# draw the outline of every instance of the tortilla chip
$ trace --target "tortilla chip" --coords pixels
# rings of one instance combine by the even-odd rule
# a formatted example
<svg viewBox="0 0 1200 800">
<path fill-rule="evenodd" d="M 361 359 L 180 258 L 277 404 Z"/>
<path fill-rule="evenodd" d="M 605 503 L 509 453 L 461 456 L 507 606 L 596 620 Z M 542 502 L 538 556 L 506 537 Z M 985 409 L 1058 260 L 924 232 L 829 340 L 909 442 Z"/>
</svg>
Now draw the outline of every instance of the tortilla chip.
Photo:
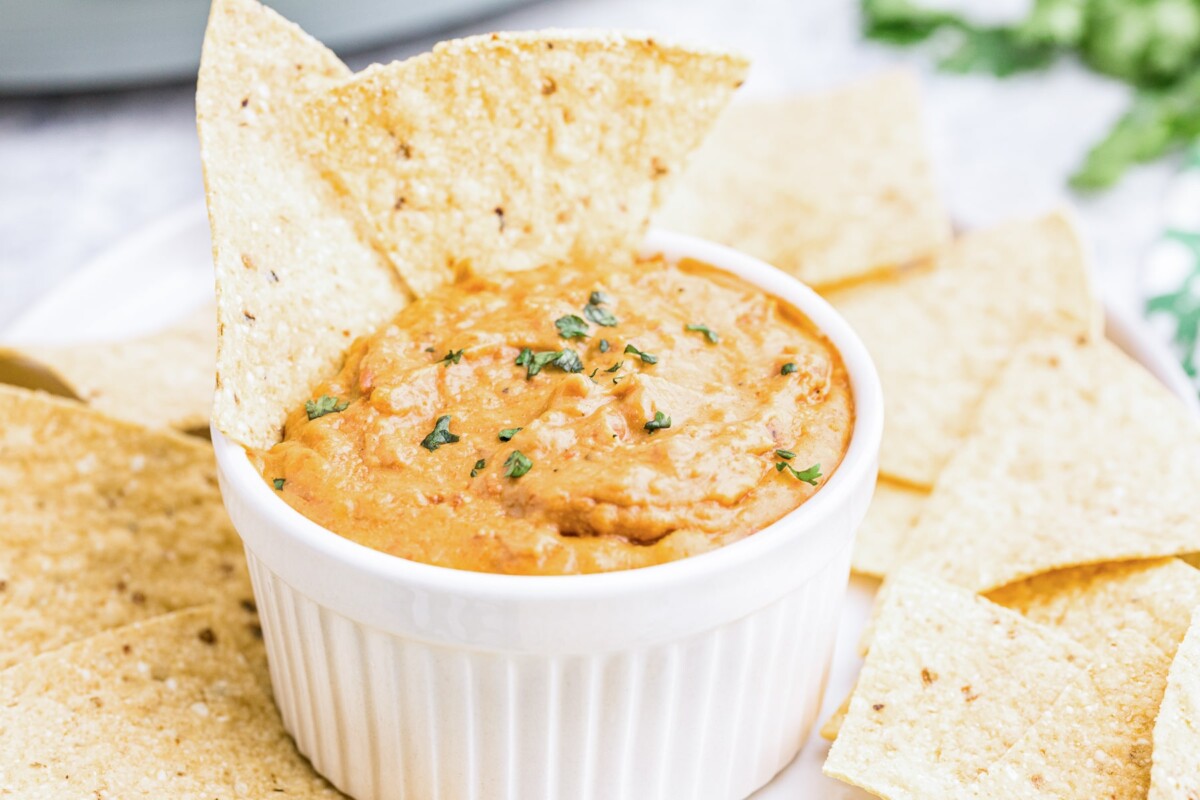
<svg viewBox="0 0 1200 800">
<path fill-rule="evenodd" d="M 1099 562 L 1157 558 L 1200 549 L 1200 490 L 1200 426 L 1179 399 L 1137 364 L 1104 340 L 1084 346 L 1068 341 L 1049 341 L 1024 348 L 1010 363 L 981 407 L 976 430 L 944 471 L 908 539 L 909 553 L 923 568 L 970 589 L 986 591 L 1048 571 Z"/>
<path fill-rule="evenodd" d="M 16 349 L 0 348 L 0 382 L 49 391 L 83 401 L 106 414 L 152 427 L 168 427 L 191 432 L 206 431 L 212 400 L 212 387 L 216 344 L 214 310 L 207 306 L 180 324 L 147 336 L 118 342 L 84 343 L 68 346 L 29 346 Z"/>
<path fill-rule="evenodd" d="M 1041 800 L 1045 798 L 1144 798 L 1150 782 L 1152 731 L 1167 680 L 1170 659 L 1150 641 L 1134 631 L 1121 633 L 1089 668 L 1087 675 L 1072 683 L 1021 740 L 991 767 L 967 795 L 972 797 Z M 1193 773 L 1197 766 L 1193 750 Z"/>
<path fill-rule="evenodd" d="M 1086 264 L 1073 228 L 1062 216 L 1053 215 L 1033 221 L 1011 223 L 986 231 L 966 235 L 945 250 L 933 266 L 911 270 L 894 279 L 866 283 L 829 293 L 828 298 L 859 332 L 877 363 L 888 408 L 879 467 L 884 476 L 927 489 L 971 429 L 974 412 L 988 385 L 1019 343 L 1055 333 L 1084 338 L 1098 336 L 1103 322 L 1100 307 L 1091 292 Z"/>
<path fill-rule="evenodd" d="M 840 732 L 825 763 L 824 773 L 886 798 L 952 798 L 1004 754 L 1050 708 L 1062 690 L 1080 676 L 1086 651 L 1065 637 L 960 588 L 909 570 L 902 570 L 892 577 L 870 650 Z"/>
<path fill-rule="evenodd" d="M 1165 693 L 1153 732 L 1153 760 L 1149 793 L 1150 800 L 1194 800 L 1200 796 L 1200 613 L 1198 611 L 1170 667 Z"/>
<path fill-rule="evenodd" d="M 865 518 L 857 533 L 852 559 L 852 569 L 857 573 L 879 578 L 885 577 L 903 562 L 905 555 L 905 537 L 918 518 L 928 493 L 885 478 L 879 478 L 872 501 Z"/>
<path fill-rule="evenodd" d="M 269 694 L 258 684 L 253 666 L 238 646 L 241 636 L 234 623 L 210 606 L 163 616 L 95 636 L 0 673 L 0 760 L 3 764 L 3 792 L 21 797 L 161 797 L 226 798 L 241 797 L 342 798 L 314 771 L 287 736 Z"/>
<path fill-rule="evenodd" d="M 818 287 L 828 286 L 926 258 L 949 240 L 951 227 L 939 198 L 925 147 L 917 82 L 910 73 L 896 72 L 877 76 L 831 93 L 733 105 L 719 121 L 657 217 L 654 224 L 721 242 L 756 256 Z"/>
<path fill-rule="evenodd" d="M 466 270 L 483 274 L 574 262 L 599 262 L 635 249 L 664 193 L 744 77 L 747 62 L 731 55 L 701 52 L 611 33 L 549 31 L 487 35 L 440 43 L 432 52 L 389 65 L 371 67 L 312 102 L 310 124 L 325 134 L 317 156 L 415 294 L 424 295 Z"/>
<path fill-rule="evenodd" d="M 213 415 L 220 430 L 245 446 L 267 448 L 277 441 L 287 411 L 309 398 L 309 388 L 335 371 L 352 339 L 377 328 L 406 304 L 406 294 L 386 260 L 356 234 L 354 223 L 342 215 L 336 193 L 301 155 L 304 123 L 299 110 L 305 98 L 346 78 L 350 72 L 331 52 L 290 23 L 252 0 L 215 0 L 204 44 L 197 88 L 197 116 L 216 271 L 218 311 L 217 386 Z"/>
<path fill-rule="evenodd" d="M 1152 641 L 1169 657 L 1174 655 L 1191 622 L 1193 609 L 1200 606 L 1200 572 L 1176 558 L 1149 561 L 1119 562 L 1073 568 L 1048 573 L 995 590 L 988 595 L 992 601 L 1017 611 L 1034 621 L 1054 627 L 1087 647 L 1098 650 L 1104 649 L 1120 631 L 1135 631 Z"/>
<path fill-rule="evenodd" d="M 226 516 L 218 490 L 213 452 L 207 443 L 167 431 L 156 431 L 113 419 L 73 402 L 0 386 L 0 531 L 0 668 L 76 640 L 165 612 L 218 600 L 253 602 L 242 545 Z"/>
<path fill-rule="evenodd" d="M 820 729 L 819 733 L 822 738 L 832 742 L 838 737 L 842 726 L 849 711 L 851 700 L 853 696 L 853 689 L 850 695 L 847 696 Z"/>
</svg>

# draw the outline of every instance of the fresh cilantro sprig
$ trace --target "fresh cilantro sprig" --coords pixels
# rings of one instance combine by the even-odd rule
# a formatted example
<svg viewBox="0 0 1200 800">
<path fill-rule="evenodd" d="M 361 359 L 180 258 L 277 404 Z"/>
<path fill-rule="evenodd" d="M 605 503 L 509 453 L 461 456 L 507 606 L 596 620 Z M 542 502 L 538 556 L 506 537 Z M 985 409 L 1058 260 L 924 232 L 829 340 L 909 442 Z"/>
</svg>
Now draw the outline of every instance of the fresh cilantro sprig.
<svg viewBox="0 0 1200 800">
<path fill-rule="evenodd" d="M 478 459 L 475 463 L 470 473 L 470 477 L 475 478 L 486 466 L 486 459 Z"/>
<path fill-rule="evenodd" d="M 345 410 L 349 404 L 348 400 L 340 402 L 337 397 L 327 395 L 323 395 L 316 400 L 312 400 L 306 401 L 305 408 L 309 420 L 314 420 L 331 413 L 339 413 Z"/>
<path fill-rule="evenodd" d="M 576 315 L 565 315 L 555 320 L 555 325 L 561 337 L 566 339 L 577 338 L 587 338 L 589 330 L 587 323 L 580 317 Z"/>
<path fill-rule="evenodd" d="M 421 442 L 421 446 L 432 452 L 436 450 L 441 446 L 445 444 L 455 443 L 460 441 L 460 437 L 450 432 L 449 427 L 451 419 L 451 415 L 443 415 L 436 420 L 434 428 Z"/>
<path fill-rule="evenodd" d="M 581 372 L 583 368 L 583 363 L 578 353 L 568 347 L 562 350 L 535 352 L 527 347 L 522 349 L 514 363 L 518 366 L 526 366 L 528 380 L 534 377 L 545 367 L 552 365 L 566 372 L 573 373 Z"/>
<path fill-rule="evenodd" d="M 1100 142 L 1093 146 L 1069 182 L 1079 190 L 1100 190 L 1114 185 L 1133 164 L 1153 161 L 1200 138 L 1200 3 L 1175 0 L 1036 0 L 1028 17 L 1014 25 L 994 27 L 976 25 L 959 15 L 932 9 L 914 0 L 862 0 L 863 33 L 869 38 L 907 46 L 938 36 L 937 42 L 952 44 L 939 66 L 954 72 L 982 71 L 1001 76 L 1045 67 L 1064 54 L 1075 53 L 1091 68 L 1133 84 L 1136 93 L 1132 106 Z"/>
<path fill-rule="evenodd" d="M 513 478 L 520 478 L 529 472 L 533 468 L 533 463 L 531 459 L 523 454 L 518 450 L 514 450 L 507 458 L 504 463 L 505 472 L 503 476 Z"/>
<path fill-rule="evenodd" d="M 659 430 L 671 428 L 672 422 L 671 418 L 661 411 L 656 411 L 653 419 L 647 421 L 644 426 L 648 433 L 652 434 Z"/>
<path fill-rule="evenodd" d="M 510 441 L 515 435 L 523 429 L 523 427 L 514 427 L 500 430 L 498 434 L 498 440 L 505 442 Z"/>
<path fill-rule="evenodd" d="M 686 324 L 685 329 L 690 332 L 699 332 L 703 334 L 711 344 L 718 344 L 720 340 L 719 335 L 704 324 Z"/>
<path fill-rule="evenodd" d="M 642 362 L 652 365 L 657 363 L 659 359 L 657 355 L 642 351 L 633 344 L 627 344 L 624 349 L 624 353 L 638 356 Z"/>
<path fill-rule="evenodd" d="M 795 478 L 800 481 L 807 483 L 813 486 L 817 485 L 818 479 L 822 477 L 820 464 L 816 464 L 804 470 L 797 470 L 785 461 L 780 461 L 775 464 L 776 471 L 782 473 L 785 469 Z"/>
</svg>

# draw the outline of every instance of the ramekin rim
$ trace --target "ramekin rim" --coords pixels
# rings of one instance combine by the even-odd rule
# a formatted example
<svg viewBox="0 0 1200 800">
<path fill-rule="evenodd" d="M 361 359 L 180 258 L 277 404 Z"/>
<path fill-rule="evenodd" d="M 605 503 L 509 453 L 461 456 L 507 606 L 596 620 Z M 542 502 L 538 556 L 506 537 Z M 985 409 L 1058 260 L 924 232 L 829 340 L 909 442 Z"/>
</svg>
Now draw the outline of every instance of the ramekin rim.
<svg viewBox="0 0 1200 800">
<path fill-rule="evenodd" d="M 241 499 L 270 521 L 275 528 L 319 554 L 375 576 L 442 593 L 479 598 L 529 599 L 548 602 L 560 597 L 601 599 L 634 591 L 663 590 L 704 581 L 708 577 L 768 556 L 797 537 L 819 534 L 821 523 L 849 501 L 861 471 L 875 471 L 883 425 L 883 400 L 878 375 L 864 344 L 845 319 L 823 298 L 802 282 L 761 260 L 722 245 L 688 235 L 655 229 L 649 231 L 641 249 L 643 253 L 663 255 L 670 260 L 690 257 L 732 274 L 797 307 L 838 350 L 850 378 L 856 416 L 848 448 L 839 466 L 811 498 L 771 524 L 742 539 L 704 553 L 656 565 L 627 570 L 572 575 L 515 575 L 464 570 L 409 560 L 361 545 L 312 521 L 278 497 L 252 465 L 243 446 L 227 438 L 211 424 L 212 444 L 226 484 L 240 492 Z"/>
</svg>

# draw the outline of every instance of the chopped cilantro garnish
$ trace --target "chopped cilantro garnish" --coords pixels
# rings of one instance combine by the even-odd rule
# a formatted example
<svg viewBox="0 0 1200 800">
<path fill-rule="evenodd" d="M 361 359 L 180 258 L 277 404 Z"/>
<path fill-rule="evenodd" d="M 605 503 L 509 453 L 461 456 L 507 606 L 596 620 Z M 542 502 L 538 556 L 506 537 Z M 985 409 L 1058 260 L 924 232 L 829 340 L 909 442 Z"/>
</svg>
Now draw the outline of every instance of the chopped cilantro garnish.
<svg viewBox="0 0 1200 800">
<path fill-rule="evenodd" d="M 569 348 L 565 348 L 557 353 L 557 357 L 553 361 L 553 365 L 566 372 L 573 373 L 582 372 L 584 367 L 581 359 L 577 352 Z"/>
<path fill-rule="evenodd" d="M 451 418 L 449 415 L 443 415 L 436 420 L 434 429 L 422 440 L 421 445 L 430 451 L 434 451 L 439 447 L 444 444 L 454 443 L 459 441 L 460 437 L 448 431 Z"/>
<path fill-rule="evenodd" d="M 486 459 L 479 459 L 475 464 L 473 468 L 470 473 L 470 477 L 476 477 L 486 466 Z"/>
<path fill-rule="evenodd" d="M 604 371 L 608 373 L 613 373 L 618 371 L 623 365 L 623 361 L 618 361 L 609 368 Z"/>
<path fill-rule="evenodd" d="M 460 362 L 464 352 L 463 348 L 458 350 L 449 350 L 446 355 L 438 362 L 448 366 L 450 363 L 457 364 Z"/>
<path fill-rule="evenodd" d="M 327 414 L 334 413 L 339 413 L 345 410 L 348 406 L 348 401 L 338 403 L 338 397 L 323 395 L 316 401 L 310 400 L 306 402 L 305 407 L 307 414 L 309 420 L 314 420 Z"/>
<path fill-rule="evenodd" d="M 272 482 L 275 490 L 280 491 L 284 488 L 285 482 L 286 482 L 284 478 L 275 478 Z"/>
<path fill-rule="evenodd" d="M 783 459 L 790 460 L 795 458 L 796 454 L 792 451 L 777 449 L 775 452 L 777 456 Z"/>
<path fill-rule="evenodd" d="M 670 428 L 672 423 L 671 418 L 660 411 L 656 411 L 653 419 L 648 421 L 644 424 L 644 428 L 651 434 L 658 430 Z"/>
<path fill-rule="evenodd" d="M 813 486 L 817 486 L 817 480 L 822 477 L 820 469 L 820 464 L 815 464 L 807 469 L 800 471 L 797 470 L 785 461 L 780 461 L 775 465 L 778 472 L 789 471 L 796 479 L 809 484 Z"/>
<path fill-rule="evenodd" d="M 529 472 L 533 465 L 533 461 L 519 451 L 514 450 L 508 457 L 504 463 L 505 471 L 504 473 L 505 477 L 518 478 Z"/>
<path fill-rule="evenodd" d="M 565 315 L 555 320 L 555 325 L 561 337 L 566 339 L 577 338 L 586 338 L 588 334 L 588 325 L 582 318 L 576 315 Z"/>
<path fill-rule="evenodd" d="M 606 353 L 610 348 L 610 344 L 607 339 L 601 339 L 599 343 L 599 349 L 601 353 Z"/>
<path fill-rule="evenodd" d="M 545 366 L 552 365 L 566 372 L 581 372 L 583 368 L 583 362 L 575 351 L 568 348 L 558 351 L 546 351 L 534 353 L 526 347 L 518 357 L 515 363 L 527 368 L 527 379 L 537 375 Z"/>
<path fill-rule="evenodd" d="M 783 375 L 788 375 L 793 373 L 797 371 L 798 367 L 794 362 L 787 362 L 781 367 L 780 374 Z"/>
<path fill-rule="evenodd" d="M 609 311 L 594 303 L 589 303 L 584 309 L 584 315 L 592 322 L 605 327 L 615 327 L 618 323 L 617 318 Z"/>
<path fill-rule="evenodd" d="M 597 367 L 589 374 L 588 378 L 595 383 L 595 375 L 599 372 L 599 368 Z"/>
<path fill-rule="evenodd" d="M 611 298 L 605 293 L 601 291 L 594 291 L 590 293 L 589 300 L 589 304 L 592 305 L 599 306 L 611 302 Z"/>
<path fill-rule="evenodd" d="M 515 428 L 502 429 L 498 434 L 499 440 L 505 442 L 509 441 L 519 432 L 524 429 L 521 427 L 513 427 Z"/>
<path fill-rule="evenodd" d="M 719 343 L 719 335 L 704 324 L 689 324 L 685 326 L 687 331 L 700 332 L 707 338 L 710 343 L 715 344 Z"/>
<path fill-rule="evenodd" d="M 640 350 L 632 344 L 627 344 L 624 350 L 625 353 L 637 355 L 644 363 L 651 364 L 655 364 L 659 361 L 657 356 Z"/>
</svg>

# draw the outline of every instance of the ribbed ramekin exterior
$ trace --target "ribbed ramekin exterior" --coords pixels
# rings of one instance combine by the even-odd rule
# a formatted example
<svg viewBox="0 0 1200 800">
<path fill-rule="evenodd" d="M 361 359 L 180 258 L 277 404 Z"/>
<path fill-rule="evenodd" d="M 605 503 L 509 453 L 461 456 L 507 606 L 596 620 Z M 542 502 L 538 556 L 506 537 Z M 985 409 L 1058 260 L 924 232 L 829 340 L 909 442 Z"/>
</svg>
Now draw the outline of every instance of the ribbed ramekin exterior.
<svg viewBox="0 0 1200 800">
<path fill-rule="evenodd" d="M 673 800 L 684 798 L 738 799 L 764 784 L 793 758 L 808 735 L 818 712 L 836 632 L 836 623 L 848 577 L 851 536 L 844 536 L 845 548 L 792 591 L 754 613 L 689 638 L 615 652 L 555 655 L 495 652 L 435 644 L 382 632 L 321 606 L 283 581 L 248 550 L 252 579 L 265 634 L 275 694 L 286 726 L 316 768 L 342 790 L 360 800 Z"/>
</svg>

